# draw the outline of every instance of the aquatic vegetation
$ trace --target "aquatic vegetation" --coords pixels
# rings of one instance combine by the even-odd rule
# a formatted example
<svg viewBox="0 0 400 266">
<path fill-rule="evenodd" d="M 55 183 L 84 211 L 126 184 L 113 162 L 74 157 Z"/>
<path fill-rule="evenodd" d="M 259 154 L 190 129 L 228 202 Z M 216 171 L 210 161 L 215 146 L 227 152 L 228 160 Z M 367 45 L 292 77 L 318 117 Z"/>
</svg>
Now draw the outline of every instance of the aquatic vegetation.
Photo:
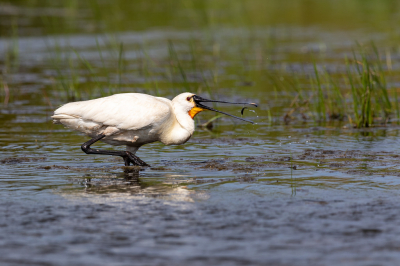
<svg viewBox="0 0 400 266">
<path fill-rule="evenodd" d="M 126 44 L 111 35 L 104 35 L 100 40 L 96 36 L 94 50 L 97 56 L 88 56 L 88 52 L 68 44 L 68 39 L 56 38 L 48 39 L 47 43 L 50 54 L 49 59 L 53 75 L 53 87 L 51 93 L 66 101 L 81 100 L 130 91 L 130 87 L 135 87 L 135 91 L 162 96 L 185 91 L 193 91 L 199 94 L 216 95 L 220 89 L 221 79 L 226 87 L 228 77 L 222 77 L 220 73 L 230 71 L 220 66 L 232 60 L 220 50 L 220 43 L 213 39 L 201 41 L 193 38 L 178 42 L 167 40 L 164 45 L 168 55 L 164 58 L 156 58 L 151 55 L 149 46 L 145 40 L 140 44 Z M 270 44 L 274 38 L 273 33 L 262 43 L 268 48 L 262 49 L 251 49 L 239 56 L 239 60 L 234 70 L 239 70 L 235 77 L 235 81 L 241 81 L 231 88 L 233 95 L 238 87 L 243 87 L 248 91 L 262 75 L 266 76 L 262 82 L 268 81 L 272 86 L 269 90 L 282 107 L 288 106 L 282 120 L 287 123 L 299 115 L 302 120 L 317 123 L 327 121 L 346 121 L 358 128 L 400 120 L 400 111 L 397 92 L 387 81 L 387 75 L 392 67 L 390 55 L 381 53 L 374 44 L 367 46 L 356 45 L 352 54 L 342 61 L 342 72 L 333 72 L 326 69 L 324 59 L 317 53 L 308 53 L 313 59 L 312 70 L 305 71 L 306 63 L 302 67 L 303 71 L 288 71 L 286 67 L 277 65 L 271 60 L 265 62 L 272 72 L 256 67 L 260 62 L 273 53 L 275 46 Z M 13 48 L 5 55 L 6 69 L 18 66 L 18 48 Z M 282 119 L 281 113 L 268 106 L 265 110 L 264 119 L 270 125 Z M 7 81 L 7 71 L 0 80 L 2 101 L 7 104 L 11 96 Z M 294 97 L 290 103 L 282 101 L 280 95 L 291 96 L 294 92 Z M 249 44 L 239 42 L 238 50 L 244 50 Z M 135 60 L 126 58 L 127 51 L 130 55 L 135 54 Z M 13 39 L 14 46 L 18 47 L 17 34 Z M 132 82 L 131 76 L 141 78 Z M 213 122 L 218 121 L 215 116 Z M 200 121 L 195 121 L 201 125 Z"/>
<path fill-rule="evenodd" d="M 50 49 L 51 45 L 48 43 L 49 49 L 51 50 L 50 59 L 51 64 L 56 73 L 55 78 L 57 86 L 55 93 L 62 92 L 61 96 L 67 100 L 79 100 L 86 99 L 98 96 L 104 96 L 113 94 L 121 91 L 122 83 L 122 76 L 125 70 L 125 63 L 123 55 L 124 51 L 122 41 L 120 44 L 117 51 L 107 49 L 105 52 L 101 50 L 98 39 L 96 39 L 97 50 L 99 59 L 95 61 L 90 61 L 83 56 L 79 51 L 69 46 L 67 50 L 61 48 L 60 40 L 55 39 L 53 47 L 55 48 Z M 106 52 L 108 61 L 106 63 L 104 56 Z M 108 48 L 113 46 L 109 44 Z M 114 57 L 116 52 L 117 58 Z"/>
<path fill-rule="evenodd" d="M 48 45 L 50 52 L 49 61 L 54 74 L 54 85 L 51 93 L 67 100 L 80 100 L 129 91 L 130 84 L 127 77 L 133 74 L 141 76 L 141 81 L 135 81 L 135 91 L 162 96 L 168 93 L 187 91 L 212 95 L 219 91 L 220 81 L 221 63 L 227 60 L 221 53 L 215 40 L 199 42 L 190 39 L 186 42 L 180 42 L 179 47 L 169 39 L 165 44 L 169 55 L 164 59 L 156 59 L 150 55 L 146 41 L 139 45 L 127 45 L 112 36 L 105 36 L 101 41 L 96 37 L 96 46 L 97 56 L 88 58 L 86 52 L 66 44 L 67 40 L 54 38 Z M 354 48 L 353 53 L 344 60 L 343 65 L 345 70 L 340 73 L 328 71 L 324 66 L 324 61 L 315 54 L 311 54 L 313 59 L 312 71 L 288 73 L 286 69 L 275 68 L 274 73 L 257 70 L 247 57 L 251 56 L 257 57 L 258 50 L 250 50 L 248 56 L 242 56 L 240 68 L 242 72 L 237 75 L 236 80 L 252 80 L 248 73 L 264 73 L 271 84 L 274 96 L 277 101 L 280 94 L 295 95 L 283 117 L 283 121 L 289 122 L 299 115 L 305 121 L 311 120 L 317 123 L 325 121 L 347 121 L 357 127 L 368 127 L 374 124 L 386 124 L 392 120 L 400 121 L 400 109 L 397 100 L 397 90 L 393 90 L 388 83 L 386 77 L 391 65 L 391 58 L 386 58 L 386 67 L 382 63 L 383 57 L 376 46 L 372 45 L 365 47 L 358 45 Z M 273 124 L 279 114 L 270 107 L 266 107 L 265 122 Z M 3 76 L 1 82 L 3 103 L 9 102 L 9 93 L 6 80 Z M 139 68 L 128 67 L 131 62 L 126 56 L 126 50 L 136 55 Z M 246 81 L 238 86 L 253 86 L 254 81 Z M 16 51 L 10 53 L 10 58 L 18 58 Z M 267 50 L 263 56 L 269 54 L 272 50 Z M 246 65 L 252 66 L 246 71 Z M 272 61 L 267 64 L 272 67 Z M 137 84 L 143 84 L 138 89 Z M 282 102 L 282 106 L 288 103 Z"/>
<path fill-rule="evenodd" d="M 309 85 L 311 88 L 311 94 L 306 85 L 300 90 L 300 81 L 302 72 L 293 78 L 292 86 L 297 94 L 290 106 L 291 108 L 286 114 L 284 119 L 289 120 L 294 113 L 299 112 L 305 120 L 309 114 L 316 122 L 332 120 L 346 120 L 358 128 L 365 127 L 369 127 L 375 124 L 387 124 L 395 113 L 399 118 L 399 107 L 397 99 L 397 91 L 394 90 L 394 97 L 390 99 L 391 89 L 386 80 L 387 69 L 383 67 L 380 55 L 376 46 L 373 44 L 368 47 L 363 47 L 357 44 L 357 52 L 353 51 L 352 57 L 345 59 L 346 72 L 340 76 L 330 73 L 324 69 L 321 71 L 315 61 L 313 65 L 314 71 L 314 75 L 309 75 Z"/>
<path fill-rule="evenodd" d="M 11 23 L 11 37 L 7 41 L 4 49 L 0 58 L 0 102 L 4 105 L 2 106 L 7 106 L 10 101 L 12 101 L 15 96 L 18 92 L 16 88 L 12 88 L 11 91 L 8 84 L 11 79 L 11 74 L 18 73 L 19 67 L 20 62 L 19 40 L 17 32 L 18 32 L 18 26 L 14 19 Z"/>
<path fill-rule="evenodd" d="M 330 46 L 322 41 L 314 45 L 293 48 L 284 45 L 297 38 L 298 30 L 271 25 L 272 16 L 258 16 L 261 9 L 270 14 L 281 8 L 281 4 L 257 1 L 250 3 L 232 2 L 224 11 L 224 16 L 217 16 L 220 7 L 225 6 L 226 0 L 199 4 L 191 0 L 180 3 L 162 4 L 163 14 L 156 13 L 146 1 L 134 4 L 124 0 L 118 0 L 119 5 L 92 0 L 84 2 L 72 0 L 48 5 L 55 9 L 40 8 L 40 2 L 20 1 L 21 5 L 30 7 L 33 13 L 42 12 L 35 24 L 48 41 L 49 61 L 42 63 L 49 68 L 50 75 L 44 74 L 53 83 L 45 89 L 50 98 L 49 103 L 55 98 L 62 102 L 92 98 L 130 91 L 141 92 L 153 95 L 170 97 L 184 91 L 190 91 L 211 97 L 229 91 L 229 97 L 258 97 L 262 99 L 263 108 L 260 112 L 260 122 L 271 124 L 293 121 L 297 117 L 301 121 L 318 123 L 328 121 L 345 121 L 357 127 L 368 127 L 374 124 L 384 124 L 400 121 L 400 108 L 397 100 L 398 92 L 392 88 L 392 80 L 387 81 L 388 71 L 398 71 L 391 61 L 390 49 L 379 44 L 379 49 L 373 45 L 367 48 L 357 45 L 352 55 L 346 47 L 347 60 L 338 61 L 343 51 L 335 51 L 328 60 L 326 50 Z M 4 62 L 0 62 L 5 70 L 19 65 L 20 55 L 18 35 L 23 26 L 16 17 L 10 17 L 11 27 L 7 28 L 0 26 L 0 31 L 11 40 Z M 129 23 L 133 17 L 144 20 L 144 11 L 151 15 L 152 25 L 166 24 L 173 25 L 177 20 L 181 24 L 195 26 L 193 31 L 186 31 L 182 34 L 170 34 L 165 30 L 165 36 L 154 30 L 136 36 L 134 31 L 142 29 L 139 24 Z M 0 85 L 1 102 L 12 102 L 16 86 L 10 86 L 10 70 L 2 74 Z M 70 42 L 69 37 L 75 38 L 76 32 L 94 34 L 86 37 L 86 45 Z M 287 5 L 287 16 L 297 18 L 298 9 Z M 336 61 L 338 71 L 328 68 L 329 60 Z M 315 2 L 321 8 L 329 6 L 331 11 L 339 12 L 332 6 Z M 91 21 L 83 29 L 77 21 Z M 220 27 L 226 25 L 236 28 L 240 33 L 233 33 L 230 28 Z M 173 12 L 184 5 L 185 12 Z M 388 15 L 379 8 L 379 17 Z M 196 117 L 196 124 L 204 124 Z M 55 16 L 49 15 L 51 11 L 57 12 Z M 351 7 L 357 10 L 358 4 Z M 135 6 L 140 9 L 127 8 Z"/>
<path fill-rule="evenodd" d="M 1 79 L 0 82 L 1 89 L 4 91 L 1 95 L 4 97 L 2 97 L 3 99 L 3 105 L 6 106 L 7 106 L 10 99 L 10 91 L 8 86 L 6 82 Z"/>
</svg>

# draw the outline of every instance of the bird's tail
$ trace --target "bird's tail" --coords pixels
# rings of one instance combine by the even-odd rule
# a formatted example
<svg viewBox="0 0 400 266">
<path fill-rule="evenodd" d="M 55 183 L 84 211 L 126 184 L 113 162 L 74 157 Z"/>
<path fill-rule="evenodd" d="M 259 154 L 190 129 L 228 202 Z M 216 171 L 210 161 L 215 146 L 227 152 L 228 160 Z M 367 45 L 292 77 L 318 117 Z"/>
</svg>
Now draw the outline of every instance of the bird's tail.
<svg viewBox="0 0 400 266">
<path fill-rule="evenodd" d="M 62 124 L 61 121 L 61 120 L 66 119 L 75 119 L 77 118 L 69 115 L 61 114 L 56 114 L 50 117 L 53 119 L 53 123 L 56 124 Z"/>
</svg>

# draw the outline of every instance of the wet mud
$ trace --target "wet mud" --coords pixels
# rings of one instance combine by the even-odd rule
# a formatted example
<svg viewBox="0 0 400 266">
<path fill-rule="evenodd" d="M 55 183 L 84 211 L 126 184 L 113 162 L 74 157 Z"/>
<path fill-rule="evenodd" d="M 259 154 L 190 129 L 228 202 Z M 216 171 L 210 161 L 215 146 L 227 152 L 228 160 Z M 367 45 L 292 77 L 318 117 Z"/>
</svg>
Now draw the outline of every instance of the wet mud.
<svg viewBox="0 0 400 266">
<path fill-rule="evenodd" d="M 29 162 L 45 161 L 48 158 L 44 157 L 9 157 L 7 158 L 1 159 L 0 162 L 2 164 L 17 164 Z"/>
</svg>

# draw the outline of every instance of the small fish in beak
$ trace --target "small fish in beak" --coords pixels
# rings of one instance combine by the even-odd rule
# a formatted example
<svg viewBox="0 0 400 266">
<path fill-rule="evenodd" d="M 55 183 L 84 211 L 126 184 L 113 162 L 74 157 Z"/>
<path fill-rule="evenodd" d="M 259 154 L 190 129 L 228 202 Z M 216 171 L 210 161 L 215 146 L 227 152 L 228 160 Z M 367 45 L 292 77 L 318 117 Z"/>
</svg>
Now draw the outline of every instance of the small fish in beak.
<svg viewBox="0 0 400 266">
<path fill-rule="evenodd" d="M 231 102 L 212 100 L 206 99 L 196 95 L 193 95 L 192 98 L 196 105 L 197 106 L 192 109 L 198 108 L 210 110 L 216 112 L 221 113 L 240 120 L 248 122 L 254 124 L 254 122 L 249 120 L 245 119 L 226 113 L 204 105 L 201 103 L 206 102 L 213 102 L 222 103 L 247 105 L 251 105 L 257 107 L 259 106 L 255 103 L 241 103 Z M 243 114 L 243 112 L 244 108 L 243 108 L 241 113 Z"/>
</svg>

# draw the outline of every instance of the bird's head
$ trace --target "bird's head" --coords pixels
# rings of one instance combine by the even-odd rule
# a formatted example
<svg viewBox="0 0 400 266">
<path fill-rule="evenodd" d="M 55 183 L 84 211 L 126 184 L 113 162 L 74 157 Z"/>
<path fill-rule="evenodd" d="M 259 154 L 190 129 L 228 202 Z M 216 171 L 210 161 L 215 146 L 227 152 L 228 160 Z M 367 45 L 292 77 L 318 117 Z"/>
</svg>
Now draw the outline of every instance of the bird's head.
<svg viewBox="0 0 400 266">
<path fill-rule="evenodd" d="M 253 103 L 240 103 L 221 101 L 213 100 L 209 100 L 196 95 L 192 93 L 183 93 L 173 98 L 174 105 L 178 105 L 184 111 L 188 112 L 188 113 L 192 119 L 200 112 L 205 110 L 209 110 L 227 115 L 240 120 L 248 122 L 253 123 L 252 121 L 235 116 L 215 109 L 204 105 L 201 103 L 206 102 L 210 102 L 225 103 L 232 104 L 251 105 L 257 107 L 257 104 Z"/>
</svg>

